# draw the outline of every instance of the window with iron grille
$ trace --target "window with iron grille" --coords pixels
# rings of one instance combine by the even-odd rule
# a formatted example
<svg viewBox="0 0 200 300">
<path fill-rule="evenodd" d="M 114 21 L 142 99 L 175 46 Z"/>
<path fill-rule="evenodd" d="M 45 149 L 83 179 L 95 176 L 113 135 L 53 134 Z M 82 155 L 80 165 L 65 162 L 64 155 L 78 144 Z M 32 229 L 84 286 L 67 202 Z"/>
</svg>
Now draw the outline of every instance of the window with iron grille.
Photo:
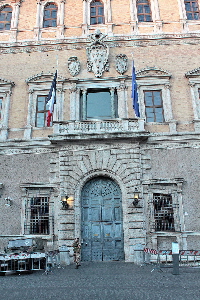
<svg viewBox="0 0 200 300">
<path fill-rule="evenodd" d="M 37 98 L 36 111 L 36 115 L 35 126 L 38 127 L 45 127 L 46 125 L 46 120 L 48 109 L 46 102 L 47 95 L 38 95 Z M 52 127 L 52 124 L 51 125 Z"/>
<path fill-rule="evenodd" d="M 43 25 L 44 28 L 51 27 L 57 27 L 57 11 L 58 9 L 56 4 L 52 3 L 48 3 L 44 8 Z"/>
<path fill-rule="evenodd" d="M 92 25 L 99 24 L 103 24 L 105 23 L 104 14 L 104 6 L 102 2 L 97 0 L 95 0 L 91 2 L 90 7 L 90 24 Z"/>
<path fill-rule="evenodd" d="M 3 101 L 3 97 L 0 97 L 0 122 L 2 119 L 2 107 Z"/>
<path fill-rule="evenodd" d="M 155 231 L 175 231 L 174 222 L 174 213 L 173 209 L 172 196 L 167 194 L 159 194 L 155 193 L 154 195 L 153 193 L 153 205 L 154 211 Z"/>
<path fill-rule="evenodd" d="M 146 122 L 164 122 L 164 114 L 163 107 L 162 94 L 161 90 L 151 90 L 153 91 L 147 90 L 149 91 L 144 91 L 145 110 L 146 118 Z"/>
<path fill-rule="evenodd" d="M 198 1 L 196 0 L 184 0 L 186 12 L 187 18 L 189 20 L 199 20 L 199 10 Z"/>
<path fill-rule="evenodd" d="M 49 206 L 49 197 L 37 196 L 36 197 L 32 197 L 27 199 L 26 201 L 25 210 L 25 223 L 24 228 L 25 234 L 49 234 L 50 232 L 50 227 Z"/>
<path fill-rule="evenodd" d="M 151 10 L 149 1 L 147 0 L 138 0 L 137 3 L 137 11 L 138 21 L 141 22 L 151 22 L 152 20 Z"/>
<path fill-rule="evenodd" d="M 3 7 L 0 11 L 0 30 L 10 30 L 11 25 L 12 13 L 12 8 L 9 6 L 7 5 Z"/>
</svg>

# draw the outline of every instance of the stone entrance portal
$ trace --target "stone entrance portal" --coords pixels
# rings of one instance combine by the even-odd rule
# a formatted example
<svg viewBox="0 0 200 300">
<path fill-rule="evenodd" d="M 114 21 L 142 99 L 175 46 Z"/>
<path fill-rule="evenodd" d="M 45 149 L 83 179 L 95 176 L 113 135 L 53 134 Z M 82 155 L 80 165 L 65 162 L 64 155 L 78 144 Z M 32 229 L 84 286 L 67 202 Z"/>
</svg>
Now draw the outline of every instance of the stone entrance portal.
<svg viewBox="0 0 200 300">
<path fill-rule="evenodd" d="M 82 261 L 99 261 L 120 260 L 124 260 L 124 246 L 123 233 L 122 210 L 122 200 L 121 191 L 118 185 L 111 179 L 107 177 L 95 177 L 86 183 L 82 191 L 81 197 L 82 205 L 82 225 L 81 232 L 83 241 L 82 248 Z"/>
</svg>

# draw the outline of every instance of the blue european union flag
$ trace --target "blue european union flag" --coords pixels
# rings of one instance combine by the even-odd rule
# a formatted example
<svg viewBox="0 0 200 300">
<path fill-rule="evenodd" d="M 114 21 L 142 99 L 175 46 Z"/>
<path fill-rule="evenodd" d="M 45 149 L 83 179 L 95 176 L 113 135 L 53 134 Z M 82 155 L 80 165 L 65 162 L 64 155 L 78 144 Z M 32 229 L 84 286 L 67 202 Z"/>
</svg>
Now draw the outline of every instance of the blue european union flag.
<svg viewBox="0 0 200 300">
<path fill-rule="evenodd" d="M 139 117 L 140 117 L 139 107 L 138 98 L 137 88 L 136 75 L 135 70 L 134 63 L 133 61 L 132 76 L 132 94 L 133 102 L 133 106 L 135 113 L 136 116 Z"/>
</svg>

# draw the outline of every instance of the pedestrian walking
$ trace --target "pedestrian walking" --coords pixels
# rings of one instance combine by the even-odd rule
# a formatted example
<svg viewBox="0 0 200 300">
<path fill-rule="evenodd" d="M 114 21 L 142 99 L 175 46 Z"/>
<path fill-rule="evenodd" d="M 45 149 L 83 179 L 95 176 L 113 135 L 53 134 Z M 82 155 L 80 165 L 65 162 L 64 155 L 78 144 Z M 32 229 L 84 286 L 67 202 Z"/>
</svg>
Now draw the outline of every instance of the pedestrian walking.
<svg viewBox="0 0 200 300">
<path fill-rule="evenodd" d="M 73 245 L 74 257 L 74 261 L 76 265 L 76 268 L 77 270 L 80 265 L 80 261 L 81 249 L 81 244 L 79 242 L 79 238 L 76 238 L 74 241 Z"/>
</svg>

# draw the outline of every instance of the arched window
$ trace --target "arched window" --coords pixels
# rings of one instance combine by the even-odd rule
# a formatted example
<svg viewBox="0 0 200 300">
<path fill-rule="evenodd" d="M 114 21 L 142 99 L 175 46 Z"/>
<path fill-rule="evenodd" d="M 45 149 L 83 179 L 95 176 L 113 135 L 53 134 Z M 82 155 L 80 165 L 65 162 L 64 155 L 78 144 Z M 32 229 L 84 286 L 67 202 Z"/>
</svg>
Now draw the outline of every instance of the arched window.
<svg viewBox="0 0 200 300">
<path fill-rule="evenodd" d="M 196 0 L 184 0 L 186 12 L 187 18 L 189 20 L 199 20 L 199 10 L 198 1 Z"/>
<path fill-rule="evenodd" d="M 1 7 L 0 14 L 0 30 L 10 30 L 11 24 L 12 12 L 12 8 L 8 5 L 7 5 L 2 8 Z"/>
<path fill-rule="evenodd" d="M 104 17 L 104 6 L 102 2 L 98 0 L 95 0 L 91 2 L 90 7 L 90 23 L 91 25 L 98 24 L 103 24 L 105 22 Z"/>
<path fill-rule="evenodd" d="M 57 11 L 58 9 L 56 4 L 54 3 L 48 3 L 44 8 L 43 25 L 44 28 L 51 27 L 57 27 Z"/>
<path fill-rule="evenodd" d="M 141 22 L 151 22 L 152 20 L 150 4 L 148 0 L 137 0 L 137 11 L 138 21 Z"/>
</svg>

